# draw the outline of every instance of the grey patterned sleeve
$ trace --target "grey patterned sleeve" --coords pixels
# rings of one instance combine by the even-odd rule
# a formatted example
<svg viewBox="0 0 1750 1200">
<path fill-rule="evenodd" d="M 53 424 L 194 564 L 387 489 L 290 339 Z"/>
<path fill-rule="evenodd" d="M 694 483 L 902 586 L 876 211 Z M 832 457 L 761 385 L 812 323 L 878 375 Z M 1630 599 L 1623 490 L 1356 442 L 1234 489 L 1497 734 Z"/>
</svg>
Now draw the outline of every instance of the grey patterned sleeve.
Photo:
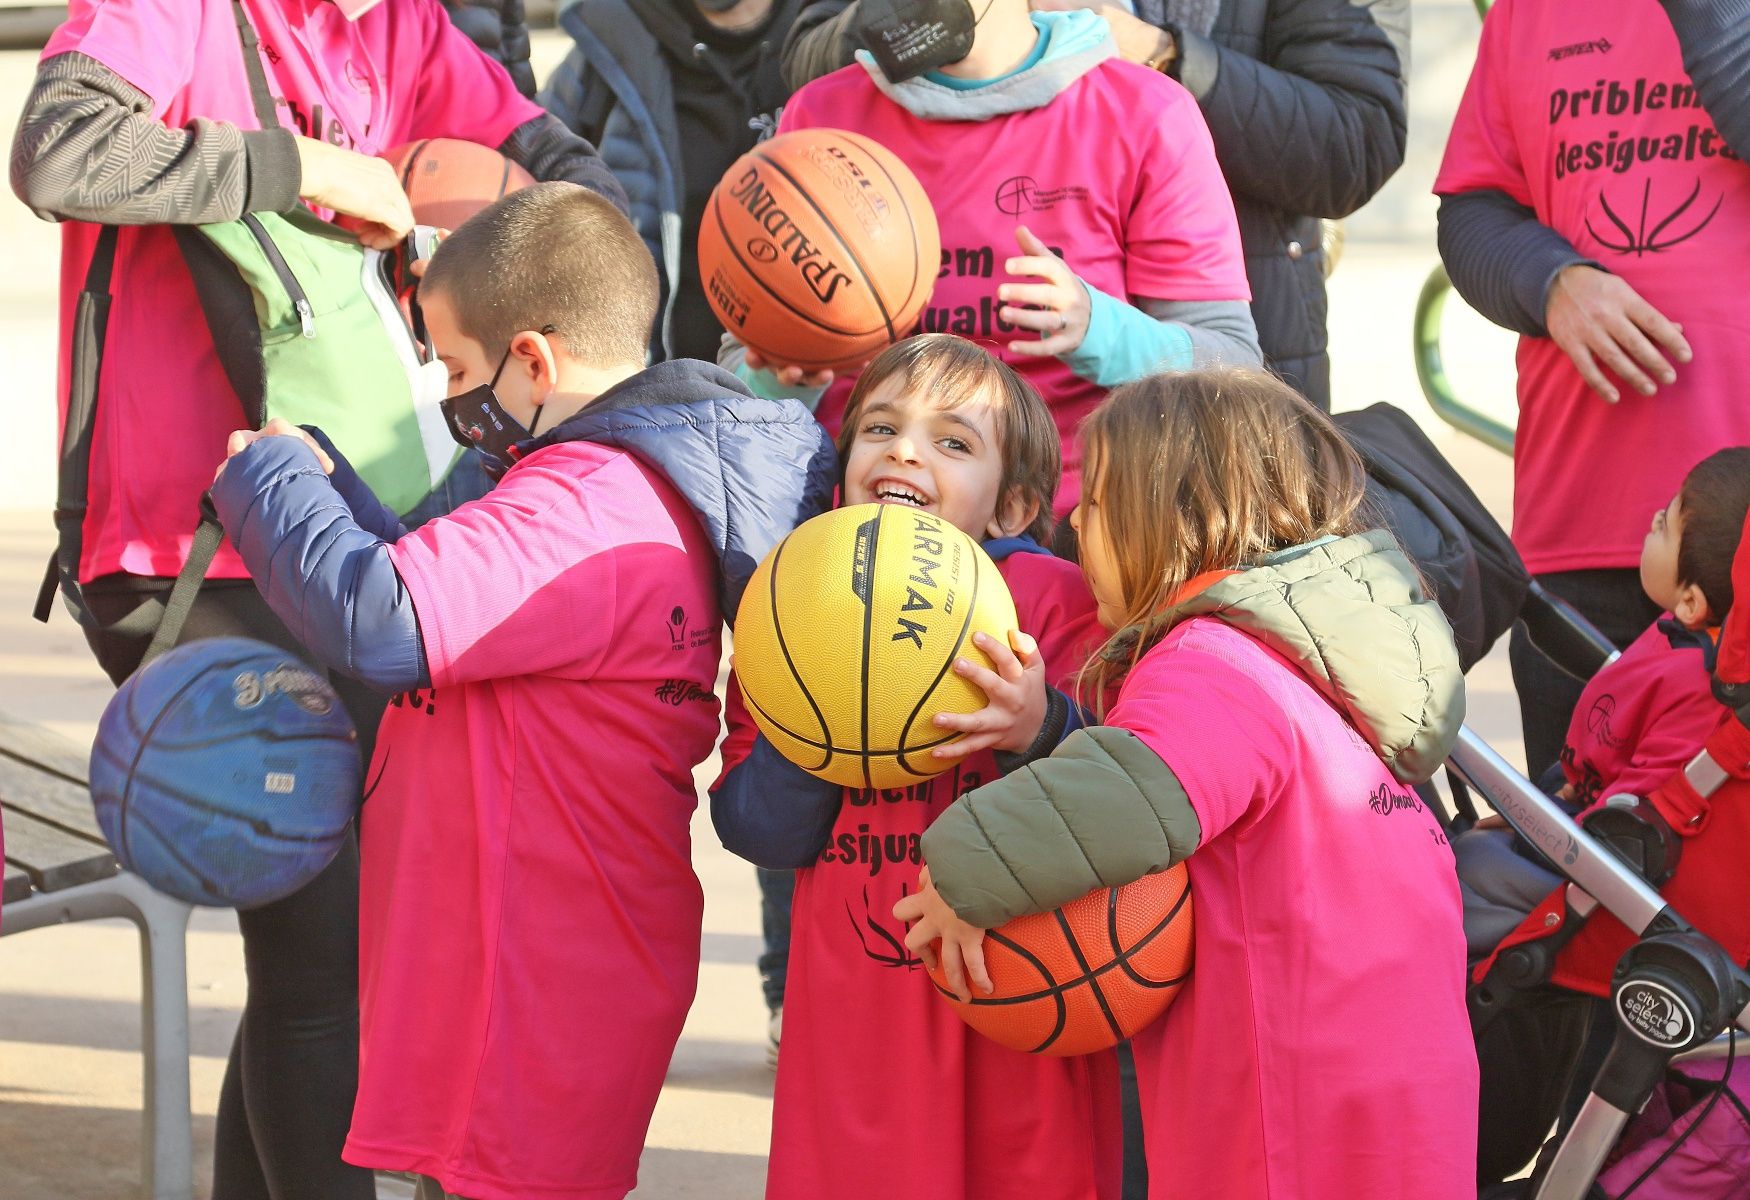
<svg viewBox="0 0 1750 1200">
<path fill-rule="evenodd" d="M 72 51 L 43 61 L 39 67 L 12 145 L 9 173 L 13 190 L 38 216 L 48 220 L 72 219 L 110 224 L 196 224 L 231 220 L 251 211 L 287 211 L 297 202 L 301 177 L 294 133 L 285 128 L 247 132 L 229 123 L 196 118 L 187 128 L 171 128 L 153 116 L 151 99 L 94 58 Z"/>
</svg>

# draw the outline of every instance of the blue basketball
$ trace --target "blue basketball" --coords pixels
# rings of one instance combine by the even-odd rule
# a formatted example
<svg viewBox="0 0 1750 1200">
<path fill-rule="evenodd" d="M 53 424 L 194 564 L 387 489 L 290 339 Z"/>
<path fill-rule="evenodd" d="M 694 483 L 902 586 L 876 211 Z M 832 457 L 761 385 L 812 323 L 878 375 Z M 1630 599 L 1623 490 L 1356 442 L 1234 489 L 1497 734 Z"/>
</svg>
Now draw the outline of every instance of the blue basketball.
<svg viewBox="0 0 1750 1200">
<path fill-rule="evenodd" d="M 293 655 L 264 643 L 241 637 L 191 641 L 159 656 L 124 682 L 102 715 L 92 753 L 89 778 L 99 824 L 121 863 L 160 891 L 197 904 L 247 908 L 289 895 L 318 875 L 338 854 L 359 804 L 362 771 L 355 729 L 328 682 Z"/>
</svg>

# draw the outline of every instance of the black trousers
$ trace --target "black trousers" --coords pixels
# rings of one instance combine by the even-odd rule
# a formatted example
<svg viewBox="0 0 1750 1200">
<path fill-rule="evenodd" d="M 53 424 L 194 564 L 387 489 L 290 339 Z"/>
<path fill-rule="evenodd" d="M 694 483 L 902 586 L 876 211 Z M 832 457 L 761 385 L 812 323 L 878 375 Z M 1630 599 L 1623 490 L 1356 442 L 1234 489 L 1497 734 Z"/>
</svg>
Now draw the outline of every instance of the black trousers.
<svg viewBox="0 0 1750 1200">
<path fill-rule="evenodd" d="M 1528 778 L 1539 783 L 1559 760 L 1567 729 L 1584 684 L 1561 670 L 1532 644 L 1522 623 L 1515 625 L 1510 636 L 1509 655 L 1514 687 L 1520 701 Z M 1536 576 L 1547 590 L 1571 604 L 1621 649 L 1626 647 L 1659 616 L 1660 610 L 1641 589 L 1638 569 L 1626 568 L 1557 572 Z"/>
<path fill-rule="evenodd" d="M 339 1155 L 351 1121 L 358 1071 L 358 850 L 351 840 L 334 862 L 299 893 L 238 914 L 249 986 L 243 1014 L 231 1051 L 217 1108 L 213 1200 L 374 1200 L 373 1172 L 344 1164 Z M 248 580 L 208 582 L 200 592 L 179 641 L 221 636 L 245 636 L 269 643 L 310 660 Z M 85 596 L 95 615 L 106 625 L 126 615 L 142 598 L 168 589 L 170 580 L 118 575 L 88 583 Z M 330 676 L 358 731 L 361 750 L 368 760 L 386 700 L 346 677 Z M 87 639 L 103 669 L 117 685 L 138 666 L 147 642 L 87 632 Z"/>
</svg>

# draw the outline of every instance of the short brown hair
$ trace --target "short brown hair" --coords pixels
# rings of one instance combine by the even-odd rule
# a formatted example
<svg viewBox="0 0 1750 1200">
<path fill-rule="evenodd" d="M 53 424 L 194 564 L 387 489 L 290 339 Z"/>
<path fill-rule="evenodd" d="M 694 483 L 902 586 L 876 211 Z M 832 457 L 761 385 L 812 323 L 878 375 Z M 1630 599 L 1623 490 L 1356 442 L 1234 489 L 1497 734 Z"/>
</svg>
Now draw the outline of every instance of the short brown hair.
<svg viewBox="0 0 1750 1200">
<path fill-rule="evenodd" d="M 1221 369 L 1152 376 L 1118 387 L 1085 420 L 1080 429 L 1084 453 L 1083 503 L 1097 505 L 1107 541 L 1115 550 L 1120 612 L 1117 631 L 1084 672 L 1085 695 L 1101 697 L 1173 626 L 1173 607 L 1186 583 L 1206 571 L 1252 567 L 1274 551 L 1330 535 L 1348 535 L 1364 528 L 1365 471 L 1360 459 L 1329 417 L 1279 380 L 1260 371 Z"/>
<path fill-rule="evenodd" d="M 1709 623 L 1719 624 L 1733 605 L 1732 567 L 1750 508 L 1750 446 L 1720 450 L 1696 465 L 1686 476 L 1679 491 L 1681 530 L 1676 566 L 1679 584 L 1697 586 L 1707 601 Z"/>
<path fill-rule="evenodd" d="M 1062 471 L 1061 446 L 1054 420 L 1038 393 L 1009 366 L 973 342 L 948 334 L 923 334 L 906 339 L 887 348 L 862 371 L 847 402 L 837 442 L 841 465 L 848 457 L 862 409 L 881 384 L 900 376 L 906 389 L 925 390 L 947 409 L 980 399 L 991 403 L 997 427 L 1001 458 L 1000 505 L 1018 488 L 1025 499 L 1038 503 L 1038 512 L 1024 532 L 1044 544 L 1055 524 L 1052 508 Z"/>
<path fill-rule="evenodd" d="M 585 365 L 602 367 L 645 362 L 658 302 L 658 281 L 652 257 L 629 220 L 607 198 L 575 184 L 546 181 L 515 191 L 478 212 L 442 242 L 427 268 L 420 290 L 442 292 L 452 306 L 460 329 L 494 357 L 519 331 L 551 329 L 569 353 Z"/>
</svg>

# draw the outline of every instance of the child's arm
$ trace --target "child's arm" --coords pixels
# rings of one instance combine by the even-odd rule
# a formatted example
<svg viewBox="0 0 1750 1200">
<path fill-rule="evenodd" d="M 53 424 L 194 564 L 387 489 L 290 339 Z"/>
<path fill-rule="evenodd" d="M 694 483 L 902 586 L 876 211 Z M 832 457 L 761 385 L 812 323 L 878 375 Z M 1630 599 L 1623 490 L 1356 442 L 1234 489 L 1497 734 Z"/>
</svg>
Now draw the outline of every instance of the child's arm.
<svg viewBox="0 0 1750 1200">
<path fill-rule="evenodd" d="M 261 436 L 234 454 L 213 484 L 212 497 L 220 519 L 267 603 L 304 646 L 324 664 L 354 676 L 375 690 L 391 694 L 431 685 L 418 620 L 409 594 L 389 558 L 387 542 L 361 528 L 324 471 L 316 452 L 298 436 Z"/>
<path fill-rule="evenodd" d="M 1089 723 L 1085 714 L 1070 698 L 1045 683 L 1045 664 L 1034 638 L 1013 630 L 1008 645 L 982 632 L 973 634 L 974 645 L 991 659 L 996 669 L 988 669 L 967 658 L 958 658 L 953 665 L 955 673 L 981 689 L 989 700 L 984 708 L 972 713 L 942 712 L 933 719 L 938 728 L 962 733 L 961 739 L 931 751 L 933 759 L 952 761 L 988 748 L 994 752 L 1004 774 L 1048 754 L 1074 731 Z"/>
<path fill-rule="evenodd" d="M 330 459 L 329 481 L 345 502 L 361 528 L 386 542 L 397 541 L 406 531 L 398 516 L 380 501 L 351 465 L 320 428 L 313 425 L 300 426 Z"/>
<path fill-rule="evenodd" d="M 728 733 L 721 748 L 725 769 L 710 791 L 710 815 L 721 842 L 731 852 L 766 869 L 777 870 L 811 867 L 827 844 L 840 807 L 841 788 L 812 776 L 782 757 L 757 730 L 747 713 L 737 681 L 732 676 L 725 699 L 725 716 Z"/>
</svg>

